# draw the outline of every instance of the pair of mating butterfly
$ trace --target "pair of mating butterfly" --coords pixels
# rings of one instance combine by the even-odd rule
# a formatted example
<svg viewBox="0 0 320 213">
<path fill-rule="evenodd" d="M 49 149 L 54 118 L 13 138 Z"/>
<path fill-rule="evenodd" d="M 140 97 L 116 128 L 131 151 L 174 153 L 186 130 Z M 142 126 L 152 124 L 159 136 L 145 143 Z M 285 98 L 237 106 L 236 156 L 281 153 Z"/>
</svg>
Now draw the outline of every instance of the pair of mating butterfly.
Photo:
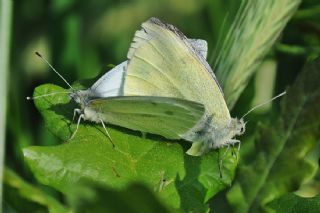
<svg viewBox="0 0 320 213">
<path fill-rule="evenodd" d="M 205 40 L 188 39 L 174 26 L 166 24 L 155 18 L 151 18 L 143 23 L 140 30 L 136 31 L 133 41 L 127 55 L 128 60 L 120 64 L 104 75 L 90 88 L 86 90 L 74 90 L 70 84 L 44 59 L 49 65 L 71 88 L 70 97 L 80 105 L 80 109 L 75 109 L 74 114 L 79 113 L 76 132 L 82 119 L 101 123 L 111 140 L 104 123 L 105 122 L 143 132 L 157 134 L 169 139 L 183 139 L 193 142 L 187 153 L 191 155 L 201 155 L 213 149 L 238 143 L 234 136 L 243 134 L 245 127 L 244 119 L 231 118 L 230 114 L 223 96 L 223 92 L 212 70 L 206 60 L 207 52 L 207 44 Z"/>
</svg>

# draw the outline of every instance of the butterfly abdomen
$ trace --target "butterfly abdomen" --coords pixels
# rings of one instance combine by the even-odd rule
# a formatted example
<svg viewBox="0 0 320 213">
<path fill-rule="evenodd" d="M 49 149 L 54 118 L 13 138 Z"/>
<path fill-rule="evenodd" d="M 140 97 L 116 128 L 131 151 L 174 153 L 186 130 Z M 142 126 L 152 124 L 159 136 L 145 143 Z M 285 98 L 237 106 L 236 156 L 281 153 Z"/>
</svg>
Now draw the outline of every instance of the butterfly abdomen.
<svg viewBox="0 0 320 213">
<path fill-rule="evenodd" d="M 193 142 L 192 146 L 187 152 L 188 154 L 198 156 L 208 152 L 213 149 L 217 149 L 226 146 L 234 144 L 239 142 L 238 140 L 234 139 L 236 135 L 240 135 L 239 127 L 242 127 L 243 125 L 239 119 L 233 118 L 228 122 L 224 125 L 218 125 L 214 121 L 213 116 L 205 116 L 205 118 L 201 120 L 198 124 L 187 132 L 181 137 L 187 140 Z"/>
<path fill-rule="evenodd" d="M 84 108 L 84 120 L 88 120 L 94 122 L 99 123 L 101 122 L 99 116 L 99 114 L 94 110 L 89 107 L 85 107 L 87 108 Z"/>
</svg>

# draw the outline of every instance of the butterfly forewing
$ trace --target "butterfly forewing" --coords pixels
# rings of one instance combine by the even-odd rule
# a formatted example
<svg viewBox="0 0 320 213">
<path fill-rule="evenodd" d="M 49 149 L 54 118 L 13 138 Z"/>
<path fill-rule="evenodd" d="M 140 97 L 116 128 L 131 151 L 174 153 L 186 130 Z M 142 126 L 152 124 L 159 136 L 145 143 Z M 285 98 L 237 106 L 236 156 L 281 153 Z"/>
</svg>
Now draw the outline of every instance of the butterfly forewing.
<svg viewBox="0 0 320 213">
<path fill-rule="evenodd" d="M 124 87 L 124 95 L 166 96 L 169 97 L 176 97 L 203 103 L 206 108 L 208 114 L 213 117 L 213 123 L 218 126 L 225 126 L 230 120 L 230 115 L 228 110 L 220 87 L 215 78 L 214 74 L 205 60 L 195 50 L 186 39 L 182 33 L 172 26 L 163 24 L 158 20 L 152 19 L 142 24 L 143 30 L 137 32 L 139 38 L 135 38 L 131 48 L 128 54 L 129 61 L 126 73 Z"/>
</svg>

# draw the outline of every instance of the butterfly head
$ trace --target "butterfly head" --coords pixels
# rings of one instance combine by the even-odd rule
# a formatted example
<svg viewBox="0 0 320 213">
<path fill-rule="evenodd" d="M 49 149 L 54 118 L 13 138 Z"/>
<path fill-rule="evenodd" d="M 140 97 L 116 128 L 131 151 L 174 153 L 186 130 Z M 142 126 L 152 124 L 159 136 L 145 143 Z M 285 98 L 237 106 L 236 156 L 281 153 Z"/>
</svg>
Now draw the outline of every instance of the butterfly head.
<svg viewBox="0 0 320 213">
<path fill-rule="evenodd" d="M 224 142 L 221 144 L 230 144 L 229 142 L 233 143 L 233 141 L 236 141 L 235 137 L 244 134 L 246 125 L 246 121 L 245 123 L 242 117 L 241 119 L 236 118 L 232 118 L 227 128 L 225 128 L 225 132 L 221 134 L 223 134 L 224 135 L 223 140 Z"/>
<path fill-rule="evenodd" d="M 235 136 L 244 134 L 246 125 L 246 121 L 245 123 L 242 117 L 241 119 L 234 119 L 235 125 Z"/>
<path fill-rule="evenodd" d="M 90 99 L 89 100 L 90 94 L 88 91 L 89 90 L 76 90 L 71 93 L 70 94 L 70 98 L 75 102 L 80 105 L 81 109 L 83 110 L 87 105 Z"/>
</svg>

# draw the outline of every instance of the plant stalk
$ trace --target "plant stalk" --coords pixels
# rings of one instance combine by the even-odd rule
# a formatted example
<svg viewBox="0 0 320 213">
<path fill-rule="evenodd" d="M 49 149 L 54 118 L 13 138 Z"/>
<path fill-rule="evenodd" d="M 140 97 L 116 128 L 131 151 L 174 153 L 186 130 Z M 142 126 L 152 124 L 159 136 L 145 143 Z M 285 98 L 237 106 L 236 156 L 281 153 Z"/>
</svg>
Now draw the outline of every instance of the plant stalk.
<svg viewBox="0 0 320 213">
<path fill-rule="evenodd" d="M 10 43 L 11 30 L 12 8 L 12 4 L 13 4 L 11 0 L 1 0 L 0 7 L 0 212 L 2 212 L 3 189 L 3 183 L 4 161 L 5 145 L 6 113 L 7 99 L 7 95 L 9 68 Z"/>
</svg>

